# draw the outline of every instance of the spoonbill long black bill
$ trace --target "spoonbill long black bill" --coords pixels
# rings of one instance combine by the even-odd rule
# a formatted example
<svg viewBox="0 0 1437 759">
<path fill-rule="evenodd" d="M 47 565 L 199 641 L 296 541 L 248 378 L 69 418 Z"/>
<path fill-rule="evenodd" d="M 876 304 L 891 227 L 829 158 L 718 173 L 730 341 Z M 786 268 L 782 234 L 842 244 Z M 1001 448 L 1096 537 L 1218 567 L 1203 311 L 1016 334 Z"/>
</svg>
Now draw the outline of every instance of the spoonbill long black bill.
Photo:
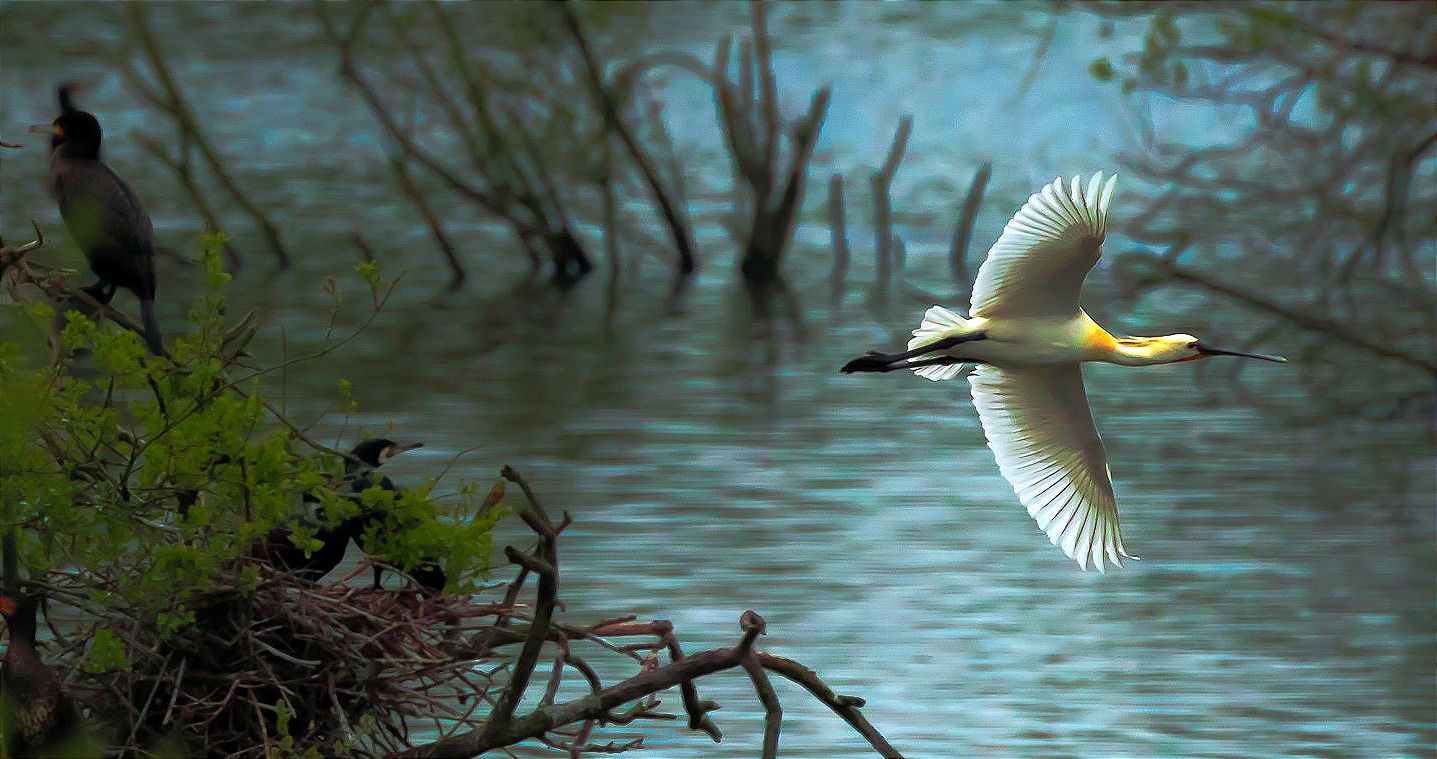
<svg viewBox="0 0 1437 759">
<path fill-rule="evenodd" d="M 1155 337 L 1115 337 L 1096 323 L 1077 305 L 1083 280 L 1099 259 L 1106 229 L 1106 215 L 1116 178 L 1096 173 L 1084 188 L 1077 176 L 1066 186 L 1059 178 L 1032 195 L 1006 226 L 981 266 L 974 282 L 971 315 L 966 318 L 938 305 L 929 308 L 905 351 L 889 354 L 870 352 L 845 364 L 843 373 L 908 370 L 935 382 L 967 375 L 978 415 L 1001 472 L 1049 540 L 1085 569 L 1133 558 L 1124 547 L 1106 453 L 1088 407 L 1080 367 L 1082 361 L 1100 361 L 1129 367 L 1184 362 L 1221 354 L 1283 363 L 1284 358 L 1215 348 L 1186 333 Z"/>
</svg>

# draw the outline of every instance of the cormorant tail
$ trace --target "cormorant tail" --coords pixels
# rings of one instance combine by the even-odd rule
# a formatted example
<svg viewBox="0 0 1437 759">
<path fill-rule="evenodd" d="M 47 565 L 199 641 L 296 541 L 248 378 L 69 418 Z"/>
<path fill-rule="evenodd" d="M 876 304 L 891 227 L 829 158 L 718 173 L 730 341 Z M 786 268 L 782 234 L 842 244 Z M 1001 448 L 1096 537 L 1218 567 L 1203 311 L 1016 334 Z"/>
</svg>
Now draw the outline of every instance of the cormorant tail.
<svg viewBox="0 0 1437 759">
<path fill-rule="evenodd" d="M 141 298 L 140 302 L 144 339 L 150 350 L 156 356 L 167 356 L 163 343 L 154 309 L 154 300 Z"/>
</svg>

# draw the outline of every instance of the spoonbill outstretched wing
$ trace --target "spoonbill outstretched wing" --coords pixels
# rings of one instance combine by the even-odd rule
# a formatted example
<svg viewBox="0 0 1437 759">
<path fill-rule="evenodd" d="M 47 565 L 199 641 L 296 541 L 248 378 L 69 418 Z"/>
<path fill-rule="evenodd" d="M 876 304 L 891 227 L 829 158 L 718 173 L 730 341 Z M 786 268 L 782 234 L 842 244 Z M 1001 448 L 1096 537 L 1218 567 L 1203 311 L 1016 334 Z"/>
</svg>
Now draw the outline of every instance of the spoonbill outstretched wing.
<svg viewBox="0 0 1437 759">
<path fill-rule="evenodd" d="M 1086 569 L 1090 563 L 1103 572 L 1105 560 L 1121 567 L 1121 558 L 1134 558 L 1125 552 L 1106 452 L 1091 415 L 1078 363 L 1006 369 L 986 365 L 969 377 L 973 400 L 987 439 L 1003 475 L 1049 540 Z M 1006 226 L 978 271 L 973 290 L 973 316 L 1056 316 L 1067 319 L 1076 312 L 1084 278 L 1099 259 L 1106 230 L 1106 215 L 1117 177 L 1094 174 L 1085 193 L 1076 176 L 1067 189 L 1058 179 L 1031 196 Z"/>
<path fill-rule="evenodd" d="M 1078 309 L 1079 294 L 1088 271 L 1097 263 L 1106 230 L 1106 213 L 1115 185 L 1115 174 L 1104 182 L 1100 172 L 1092 177 L 1085 193 L 1076 176 L 1068 189 L 1058 179 L 1030 197 L 1006 226 L 977 273 L 972 292 L 972 315 L 981 317 L 1012 316 L 1042 316 L 1069 319 Z"/>
<path fill-rule="evenodd" d="M 1133 558 L 1124 549 L 1113 488 L 1105 450 L 1088 407 L 1079 364 L 1071 364 L 1026 367 L 1016 370 L 983 365 L 969 378 L 974 405 L 1002 475 L 1012 486 L 1022 504 L 1053 543 L 1086 569 L 1090 564 L 1102 572 L 1106 562 L 1121 566 L 1121 558 Z"/>
</svg>

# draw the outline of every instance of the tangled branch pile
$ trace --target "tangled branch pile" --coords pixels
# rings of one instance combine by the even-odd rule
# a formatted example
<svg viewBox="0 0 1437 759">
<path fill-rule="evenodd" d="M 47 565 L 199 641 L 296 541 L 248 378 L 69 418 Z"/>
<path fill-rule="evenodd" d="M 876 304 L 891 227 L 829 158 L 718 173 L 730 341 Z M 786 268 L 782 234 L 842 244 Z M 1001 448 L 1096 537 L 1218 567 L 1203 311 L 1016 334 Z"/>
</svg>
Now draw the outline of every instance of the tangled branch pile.
<svg viewBox="0 0 1437 759">
<path fill-rule="evenodd" d="M 460 637 L 488 628 L 500 608 L 456 597 L 364 588 L 338 582 L 313 584 L 288 574 L 268 573 L 254 589 L 214 591 L 188 601 L 196 621 L 168 634 L 129 607 L 93 608 L 87 624 L 109 633 L 126 665 L 101 673 L 74 671 L 95 665 L 96 656 L 61 658 L 60 668 L 69 666 L 74 695 L 112 730 L 105 742 L 119 755 L 140 756 L 169 736 L 191 752 L 233 757 L 301 755 L 315 749 L 323 756 L 384 755 L 409 748 L 411 730 L 451 725 L 477 725 L 478 699 L 456 700 L 456 693 L 485 691 L 493 683 L 474 660 L 452 656 L 449 646 Z M 50 588 L 55 598 L 64 599 L 79 585 L 75 576 L 61 575 Z"/>
</svg>

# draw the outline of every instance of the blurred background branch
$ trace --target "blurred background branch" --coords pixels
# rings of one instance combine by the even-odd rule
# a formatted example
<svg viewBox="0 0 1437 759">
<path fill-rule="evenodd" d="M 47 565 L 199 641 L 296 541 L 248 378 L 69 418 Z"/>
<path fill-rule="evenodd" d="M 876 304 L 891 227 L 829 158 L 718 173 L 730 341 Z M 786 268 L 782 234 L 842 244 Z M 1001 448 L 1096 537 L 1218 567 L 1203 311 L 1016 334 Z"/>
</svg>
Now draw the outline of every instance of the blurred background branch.
<svg viewBox="0 0 1437 759">
<path fill-rule="evenodd" d="M 1096 59 L 1089 70 L 1098 79 L 1113 80 L 1134 98 L 1165 97 L 1226 109 L 1250 127 L 1233 140 L 1182 142 L 1162 138 L 1123 157 L 1129 172 L 1144 182 L 1144 203 L 1122 227 L 1125 237 L 1158 251 L 1183 238 L 1182 258 L 1135 252 L 1120 259 L 1130 296 L 1172 288 L 1195 288 L 1249 309 L 1254 321 L 1245 327 L 1255 337 L 1281 329 L 1297 343 L 1307 391 L 1352 412 L 1384 416 L 1413 402 L 1432 410 L 1437 351 L 1437 214 L 1408 212 L 1412 208 L 1437 208 L 1437 175 L 1431 149 L 1437 136 L 1437 67 L 1432 66 L 1437 20 L 1417 6 L 1398 4 L 1265 4 L 1222 10 L 1198 4 L 1169 5 L 1085 3 L 1079 7 L 1105 18 L 1150 13 L 1141 50 L 1116 61 Z M 1325 366 L 1339 372 L 1358 363 L 1368 382 L 1338 386 Z M 1318 402 L 1313 412 L 1326 415 L 1332 408 Z"/>
<path fill-rule="evenodd" d="M 146 65 L 151 73 L 149 79 L 127 58 L 122 69 L 132 88 L 165 114 L 173 122 L 180 141 L 178 158 L 163 158 L 171 164 L 211 232 L 220 231 L 214 214 L 198 189 L 190 165 L 190 149 L 197 150 L 210 171 L 225 191 L 259 229 L 267 245 L 282 269 L 290 266 L 290 259 L 281 240 L 278 228 L 232 177 L 218 151 L 206 137 L 199 120 L 171 70 L 157 39 L 149 28 L 146 9 L 143 4 L 124 5 L 134 36 L 144 53 Z M 147 140 L 148 148 L 157 156 L 165 155 L 154 140 Z M 239 256 L 230 248 L 227 253 L 232 265 L 239 263 Z"/>
</svg>

